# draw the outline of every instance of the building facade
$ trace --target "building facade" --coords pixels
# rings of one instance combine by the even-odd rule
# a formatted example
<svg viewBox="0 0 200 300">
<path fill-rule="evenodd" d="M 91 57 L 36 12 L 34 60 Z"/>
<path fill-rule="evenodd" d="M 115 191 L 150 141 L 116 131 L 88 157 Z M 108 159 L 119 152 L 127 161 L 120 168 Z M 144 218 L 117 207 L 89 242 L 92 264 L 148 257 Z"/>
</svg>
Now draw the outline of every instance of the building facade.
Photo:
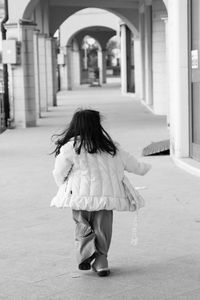
<svg viewBox="0 0 200 300">
<path fill-rule="evenodd" d="M 74 14 L 86 8 L 96 8 L 103 9 L 113 14 L 120 19 L 121 59 L 121 84 L 123 93 L 129 93 L 133 91 L 132 87 L 134 82 L 134 91 L 139 99 L 156 114 L 167 115 L 167 120 L 170 132 L 171 156 L 177 164 L 195 174 L 199 175 L 200 148 L 199 93 L 199 61 L 198 63 L 200 33 L 199 24 L 200 9 L 198 0 L 109 0 L 105 1 L 89 0 L 24 0 L 19 2 L 16 7 L 16 0 L 9 0 L 9 20 L 6 25 L 7 33 L 7 40 L 17 40 L 21 46 L 20 62 L 12 63 L 7 56 L 12 94 L 11 98 L 15 105 L 15 110 L 12 117 L 17 127 L 35 126 L 42 111 L 48 110 L 49 106 L 56 105 L 56 69 L 57 61 L 55 32 L 59 28 L 63 28 Z M 71 32 L 64 29 L 66 33 L 64 47 L 68 47 L 65 53 L 68 61 L 71 53 L 72 42 L 76 44 L 75 38 L 84 28 L 88 30 L 93 26 L 104 26 L 95 22 L 88 26 L 80 27 Z M 105 26 L 110 30 L 117 30 L 111 25 Z M 68 74 L 68 86 L 72 72 Z M 99 42 L 103 51 L 103 41 Z M 71 87 L 74 83 L 71 78 Z M 74 50 L 79 45 L 74 46 Z"/>
</svg>

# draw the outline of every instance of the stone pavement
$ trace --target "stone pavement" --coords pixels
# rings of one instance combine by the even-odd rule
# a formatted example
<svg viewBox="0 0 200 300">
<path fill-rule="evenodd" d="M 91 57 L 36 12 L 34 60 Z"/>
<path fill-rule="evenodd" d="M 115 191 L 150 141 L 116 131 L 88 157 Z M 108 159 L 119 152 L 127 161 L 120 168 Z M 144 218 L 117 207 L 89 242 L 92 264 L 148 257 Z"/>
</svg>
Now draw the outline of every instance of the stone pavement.
<svg viewBox="0 0 200 300">
<path fill-rule="evenodd" d="M 99 278 L 91 271 L 82 272 L 77 270 L 74 252 L 74 224 L 72 220 L 70 210 L 61 210 L 49 207 L 50 200 L 57 190 L 51 175 L 54 162 L 53 156 L 49 155 L 52 149 L 51 136 L 59 131 L 70 119 L 76 107 L 88 107 L 100 110 L 104 115 L 103 124 L 110 132 L 114 139 L 118 140 L 127 150 L 140 157 L 142 148 L 152 141 L 157 141 L 167 138 L 168 134 L 164 117 L 152 115 L 149 111 L 134 98 L 120 95 L 119 89 L 113 84 L 106 87 L 83 88 L 76 91 L 59 93 L 59 107 L 51 108 L 40 120 L 37 128 L 8 130 L 0 136 L 0 276 L 0 299 L 27 300 L 39 299 L 48 300 L 85 300 L 95 299 L 160 300 L 164 299 L 181 300 L 194 300 L 200 299 L 200 190 L 199 179 L 177 168 L 173 163 L 169 156 L 157 156 L 142 159 L 151 163 L 153 167 L 151 172 L 144 177 L 131 175 L 130 178 L 136 186 L 146 186 L 141 192 L 146 200 L 146 207 L 139 213 L 139 244 L 135 247 L 130 245 L 132 221 L 132 212 L 114 213 L 114 226 L 112 243 L 109 255 L 109 261 L 112 272 L 110 278 Z"/>
</svg>

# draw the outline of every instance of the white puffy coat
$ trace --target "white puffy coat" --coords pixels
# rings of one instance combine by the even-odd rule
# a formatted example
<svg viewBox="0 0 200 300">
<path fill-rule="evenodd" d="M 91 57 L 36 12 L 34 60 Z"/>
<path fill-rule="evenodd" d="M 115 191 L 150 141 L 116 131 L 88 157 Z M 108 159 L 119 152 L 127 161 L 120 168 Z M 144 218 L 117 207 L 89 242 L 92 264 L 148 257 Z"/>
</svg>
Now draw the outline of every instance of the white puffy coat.
<svg viewBox="0 0 200 300">
<path fill-rule="evenodd" d="M 57 194 L 53 199 L 50 206 L 63 207 L 69 207 L 76 210 L 98 211 L 99 210 L 114 210 L 123 211 L 130 210 L 130 205 L 127 201 L 122 183 L 122 180 L 124 176 L 124 170 L 140 175 L 143 175 L 147 173 L 151 166 L 148 164 L 138 162 L 135 157 L 120 148 L 115 156 L 111 156 L 110 154 L 103 152 L 102 153 L 90 154 L 83 150 L 78 156 L 73 147 L 73 141 L 71 141 L 60 148 L 60 153 L 56 158 L 53 173 L 55 181 L 59 188 Z M 68 179 L 65 181 L 67 175 L 68 175 Z"/>
</svg>

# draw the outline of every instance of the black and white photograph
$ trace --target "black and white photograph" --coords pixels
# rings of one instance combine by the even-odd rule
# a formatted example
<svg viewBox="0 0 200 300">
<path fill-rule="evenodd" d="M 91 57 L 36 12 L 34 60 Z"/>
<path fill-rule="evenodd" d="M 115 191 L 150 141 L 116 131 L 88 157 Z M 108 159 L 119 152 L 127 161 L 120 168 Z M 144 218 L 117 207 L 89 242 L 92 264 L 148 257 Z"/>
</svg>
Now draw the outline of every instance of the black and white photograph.
<svg viewBox="0 0 200 300">
<path fill-rule="evenodd" d="M 0 242 L 0 300 L 200 300 L 200 0 L 0 0 Z"/>
</svg>

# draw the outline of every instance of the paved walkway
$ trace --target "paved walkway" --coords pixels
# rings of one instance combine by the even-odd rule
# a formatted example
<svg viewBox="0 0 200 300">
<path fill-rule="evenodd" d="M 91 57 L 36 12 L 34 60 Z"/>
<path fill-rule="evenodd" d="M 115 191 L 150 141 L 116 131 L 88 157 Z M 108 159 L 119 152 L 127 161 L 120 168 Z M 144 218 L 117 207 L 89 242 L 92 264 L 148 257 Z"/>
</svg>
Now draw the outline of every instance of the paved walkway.
<svg viewBox="0 0 200 300">
<path fill-rule="evenodd" d="M 140 156 L 142 148 L 152 141 L 157 141 L 168 137 L 165 118 L 153 115 L 135 99 L 121 96 L 118 88 L 114 84 L 109 87 L 84 89 L 59 94 L 59 106 L 48 111 L 40 121 L 38 127 L 24 130 L 8 130 L 0 136 L 0 290 L 0 299 L 27 300 L 39 299 L 50 300 L 130 299 L 149 300 L 175 299 L 186 300 L 200 299 L 200 190 L 199 179 L 177 168 L 168 156 L 162 156 L 142 158 L 152 164 L 153 169 L 146 177 L 129 176 L 136 186 L 147 186 L 141 192 L 146 199 L 146 207 L 140 212 L 139 241 L 138 247 L 130 246 L 132 219 L 132 213 L 115 213 L 113 238 L 109 257 L 109 261 L 112 272 L 110 278 L 99 278 L 90 271 L 82 272 L 77 270 L 74 252 L 74 227 L 70 210 L 60 210 L 49 207 L 50 200 L 57 190 L 51 176 L 54 160 L 49 154 L 52 149 L 51 136 L 62 128 L 70 119 L 75 107 L 91 107 L 100 110 L 104 115 L 103 124 L 115 139 L 119 141 L 126 149 Z"/>
</svg>

